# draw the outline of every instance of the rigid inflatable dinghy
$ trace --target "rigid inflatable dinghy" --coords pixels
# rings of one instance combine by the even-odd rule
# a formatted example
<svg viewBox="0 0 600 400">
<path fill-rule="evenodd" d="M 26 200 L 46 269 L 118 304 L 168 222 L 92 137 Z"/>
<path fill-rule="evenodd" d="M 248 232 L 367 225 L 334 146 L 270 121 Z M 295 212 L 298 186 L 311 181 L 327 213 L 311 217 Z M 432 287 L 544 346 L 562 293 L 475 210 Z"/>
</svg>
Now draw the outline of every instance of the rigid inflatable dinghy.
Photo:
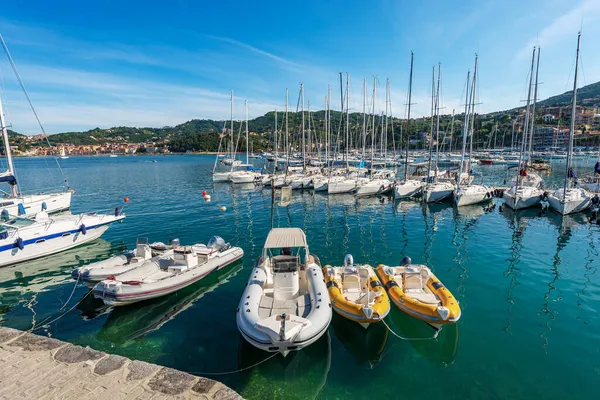
<svg viewBox="0 0 600 400">
<path fill-rule="evenodd" d="M 97 284 L 93 291 L 94 296 L 103 300 L 105 304 L 117 306 L 125 305 L 166 295 L 190 285 L 200 280 L 209 274 L 230 264 L 243 257 L 243 250 L 238 247 L 232 247 L 221 238 L 216 236 L 211 239 L 207 245 L 180 246 L 172 249 L 172 255 L 167 257 L 156 257 L 149 260 L 129 271 L 115 277 L 110 277 Z"/>
<path fill-rule="evenodd" d="M 392 267 L 380 264 L 377 268 L 377 273 L 394 304 L 402 311 L 414 317 L 422 320 L 439 329 L 441 325 L 454 323 L 460 319 L 461 312 L 458 302 L 450 292 L 431 271 L 427 266 L 423 265 L 412 264 L 410 257 L 404 257 L 400 266 Z"/>
<path fill-rule="evenodd" d="M 388 296 L 372 267 L 368 265 L 354 265 L 352 255 L 348 254 L 345 258 L 343 267 L 333 267 L 329 265 L 325 266 L 323 271 L 333 309 L 340 315 L 355 322 L 366 328 L 372 323 L 380 322 L 389 313 L 390 305 Z"/>
<path fill-rule="evenodd" d="M 135 250 L 131 250 L 105 260 L 97 262 L 75 269 L 72 273 L 72 277 L 92 286 L 103 280 L 111 276 L 116 276 L 131 270 L 139 266 L 144 262 L 149 260 L 154 257 L 165 257 L 172 256 L 172 248 L 179 247 L 179 239 L 173 239 L 168 246 L 161 242 L 148 244 L 148 238 L 138 238 Z"/>
<path fill-rule="evenodd" d="M 332 317 L 331 305 L 318 258 L 310 254 L 304 232 L 298 228 L 274 228 L 268 234 L 262 255 L 258 260 L 251 274 L 237 310 L 236 322 L 239 330 L 244 338 L 252 345 L 265 351 L 282 353 L 285 357 L 290 351 L 299 350 L 313 343 L 326 332 Z M 300 262 L 303 256 L 304 263 Z"/>
</svg>

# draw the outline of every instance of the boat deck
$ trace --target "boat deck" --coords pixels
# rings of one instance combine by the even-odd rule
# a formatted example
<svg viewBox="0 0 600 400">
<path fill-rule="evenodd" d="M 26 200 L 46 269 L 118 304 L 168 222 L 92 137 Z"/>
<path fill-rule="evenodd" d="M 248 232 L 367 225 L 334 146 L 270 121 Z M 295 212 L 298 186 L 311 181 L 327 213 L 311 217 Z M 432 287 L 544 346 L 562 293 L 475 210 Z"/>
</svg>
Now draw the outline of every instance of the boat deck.
<svg viewBox="0 0 600 400">
<path fill-rule="evenodd" d="M 259 317 L 262 319 L 268 318 L 272 315 L 278 315 L 284 313 L 290 315 L 294 315 L 305 318 L 310 314 L 311 308 L 310 296 L 307 293 L 294 299 L 285 301 L 280 300 L 276 300 L 267 295 L 262 295 L 259 306 Z"/>
</svg>

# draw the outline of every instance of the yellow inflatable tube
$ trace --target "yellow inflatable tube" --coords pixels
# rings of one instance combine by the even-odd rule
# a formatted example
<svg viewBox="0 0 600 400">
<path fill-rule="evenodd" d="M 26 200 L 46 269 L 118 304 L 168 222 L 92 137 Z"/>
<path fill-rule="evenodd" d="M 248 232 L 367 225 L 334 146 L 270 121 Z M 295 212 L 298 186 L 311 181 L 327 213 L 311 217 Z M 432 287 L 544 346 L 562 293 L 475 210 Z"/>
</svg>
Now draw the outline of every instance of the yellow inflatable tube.
<svg viewBox="0 0 600 400">
<path fill-rule="evenodd" d="M 394 304 L 402 311 L 409 315 L 434 325 L 442 325 L 456 323 L 462 314 L 458 302 L 452 294 L 426 266 L 421 265 L 405 267 L 391 267 L 379 264 L 376 271 Z M 412 277 L 417 276 L 421 279 L 422 284 L 420 289 L 414 285 Z M 411 289 L 406 289 L 410 283 Z"/>
</svg>

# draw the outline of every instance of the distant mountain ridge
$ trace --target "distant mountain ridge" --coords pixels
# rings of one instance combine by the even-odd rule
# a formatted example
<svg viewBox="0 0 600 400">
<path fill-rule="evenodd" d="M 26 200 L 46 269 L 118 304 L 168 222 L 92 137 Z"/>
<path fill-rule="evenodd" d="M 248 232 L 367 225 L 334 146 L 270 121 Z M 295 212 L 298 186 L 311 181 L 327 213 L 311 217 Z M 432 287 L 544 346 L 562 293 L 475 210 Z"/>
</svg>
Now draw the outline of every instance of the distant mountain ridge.
<svg viewBox="0 0 600 400">
<path fill-rule="evenodd" d="M 582 87 L 577 90 L 578 105 L 590 105 L 596 103 L 600 103 L 600 82 L 596 82 Z M 573 91 L 571 90 L 561 94 L 553 96 L 538 102 L 539 106 L 563 106 L 571 104 Z M 585 104 L 590 103 L 592 104 Z"/>
</svg>

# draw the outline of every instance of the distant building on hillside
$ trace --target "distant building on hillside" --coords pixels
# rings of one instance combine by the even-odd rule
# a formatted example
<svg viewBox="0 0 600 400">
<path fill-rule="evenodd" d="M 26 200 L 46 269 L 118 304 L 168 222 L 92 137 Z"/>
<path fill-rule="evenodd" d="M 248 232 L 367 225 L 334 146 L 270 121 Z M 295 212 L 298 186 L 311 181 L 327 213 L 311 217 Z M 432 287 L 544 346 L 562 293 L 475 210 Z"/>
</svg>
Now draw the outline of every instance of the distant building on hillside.
<svg viewBox="0 0 600 400">
<path fill-rule="evenodd" d="M 536 131 L 533 140 L 533 146 L 536 148 L 561 147 L 566 147 L 568 140 L 568 130 L 564 129 L 560 130 L 558 128 L 549 126 L 536 126 Z"/>
<path fill-rule="evenodd" d="M 556 117 L 554 114 L 546 114 L 542 116 L 543 121 L 546 123 L 553 122 Z"/>
</svg>

